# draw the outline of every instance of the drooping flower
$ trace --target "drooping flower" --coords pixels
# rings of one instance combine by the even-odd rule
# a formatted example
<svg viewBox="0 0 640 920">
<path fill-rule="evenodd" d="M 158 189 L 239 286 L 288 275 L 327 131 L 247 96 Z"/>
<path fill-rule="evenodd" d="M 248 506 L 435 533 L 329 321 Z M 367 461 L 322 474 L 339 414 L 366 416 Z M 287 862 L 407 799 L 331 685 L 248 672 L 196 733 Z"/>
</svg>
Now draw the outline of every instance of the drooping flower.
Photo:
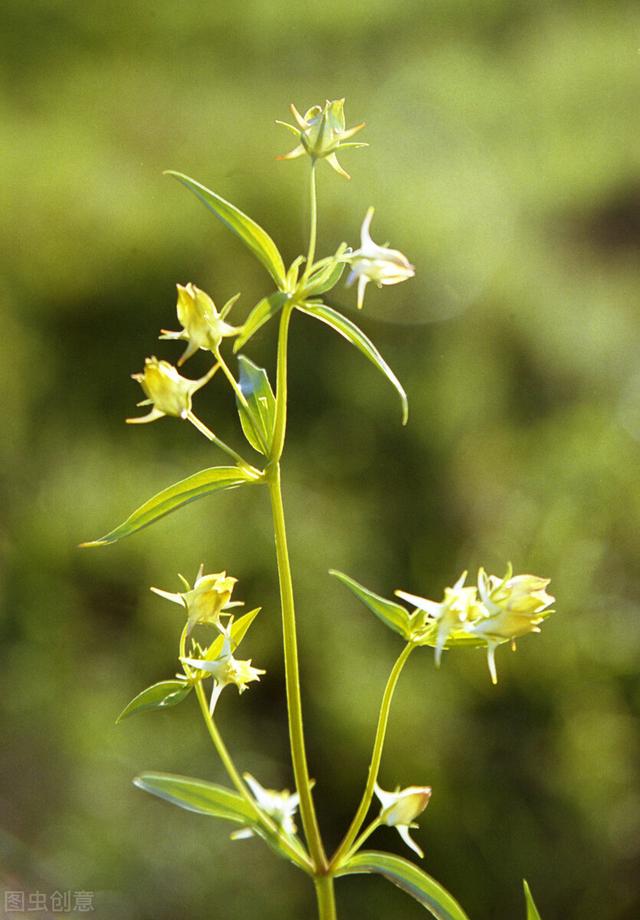
<svg viewBox="0 0 640 920">
<path fill-rule="evenodd" d="M 287 789 L 280 791 L 264 788 L 249 772 L 242 775 L 250 789 L 259 809 L 271 817 L 276 825 L 285 833 L 289 835 L 294 835 L 297 829 L 293 817 L 299 806 L 299 797 L 297 793 L 291 794 Z M 254 836 L 252 828 L 246 827 L 234 832 L 231 839 L 242 839 Z"/>
<path fill-rule="evenodd" d="M 161 339 L 176 340 L 184 340 L 188 342 L 187 348 L 177 363 L 179 367 L 200 349 L 215 352 L 223 338 L 237 335 L 241 330 L 225 322 L 225 317 L 238 298 L 239 294 L 230 299 L 219 312 L 210 296 L 193 284 L 189 283 L 185 286 L 178 284 L 177 316 L 183 328 L 180 332 L 162 330 Z"/>
<path fill-rule="evenodd" d="M 358 279 L 358 292 L 357 303 L 358 309 L 362 309 L 366 285 L 372 280 L 378 287 L 396 284 L 415 276 L 414 267 L 400 251 L 381 246 L 375 243 L 370 236 L 370 227 L 375 208 L 370 207 L 367 212 L 361 228 L 361 244 L 359 249 L 352 252 L 348 259 L 351 269 L 347 282 L 348 287 Z"/>
<path fill-rule="evenodd" d="M 403 841 L 423 859 L 424 855 L 422 850 L 410 836 L 409 830 L 419 827 L 414 821 L 416 817 L 422 813 L 428 805 L 432 791 L 430 787 L 411 786 L 401 790 L 397 788 L 395 792 L 389 792 L 381 789 L 376 782 L 374 789 L 381 804 L 380 820 L 384 825 L 396 827 Z"/>
<path fill-rule="evenodd" d="M 481 608 L 481 616 L 465 624 L 464 628 L 467 633 L 486 641 L 489 670 L 493 684 L 497 684 L 497 673 L 495 663 L 495 651 L 498 645 L 508 641 L 515 643 L 515 640 L 531 632 L 540 632 L 539 624 L 551 613 L 550 607 L 556 599 L 545 591 L 550 580 L 530 575 L 513 576 L 510 564 L 504 579 L 493 575 L 487 576 L 484 569 L 480 569 L 478 575 L 478 590 L 482 604 Z"/>
<path fill-rule="evenodd" d="M 477 600 L 477 589 L 473 586 L 463 586 L 468 572 L 464 572 L 453 586 L 445 588 L 444 597 L 440 603 L 399 590 L 395 591 L 396 595 L 400 597 L 428 615 L 428 620 L 421 626 L 425 629 L 431 625 L 437 624 L 435 651 L 436 666 L 440 665 L 442 653 L 448 638 L 453 631 L 462 629 L 466 623 L 479 615 L 479 606 Z"/>
<path fill-rule="evenodd" d="M 151 411 L 145 416 L 126 419 L 129 424 L 149 423 L 166 415 L 185 419 L 190 415 L 193 394 L 208 382 L 212 375 L 211 371 L 199 380 L 192 380 L 182 377 L 174 366 L 168 362 L 154 357 L 150 357 L 145 360 L 144 372 L 132 375 L 132 379 L 139 382 L 147 398 L 136 405 L 141 406 L 152 405 Z"/>
<path fill-rule="evenodd" d="M 275 122 L 290 130 L 299 140 L 298 145 L 288 153 L 277 158 L 283 160 L 293 159 L 308 154 L 313 160 L 325 158 L 336 172 L 348 179 L 350 175 L 342 168 L 335 153 L 340 149 L 367 147 L 366 143 L 350 143 L 349 139 L 364 127 L 364 122 L 349 129 L 345 128 L 344 99 L 331 101 L 327 100 L 324 106 L 316 105 L 307 110 L 303 117 L 292 103 L 290 107 L 298 127 L 282 121 Z"/>
<path fill-rule="evenodd" d="M 230 601 L 237 579 L 226 575 L 225 572 L 204 575 L 204 564 L 199 569 L 192 587 L 182 576 L 179 576 L 186 588 L 184 592 L 174 593 L 153 587 L 150 589 L 156 594 L 168 600 L 180 605 L 187 611 L 188 636 L 196 624 L 219 626 L 221 614 L 234 607 L 242 606 L 243 602 Z"/>
<path fill-rule="evenodd" d="M 237 660 L 232 653 L 236 645 L 232 637 L 232 620 L 227 625 L 220 628 L 224 636 L 224 640 L 221 652 L 215 659 L 183 657 L 180 659 L 182 664 L 213 677 L 213 687 L 210 703 L 210 712 L 213 713 L 218 699 L 223 689 L 227 686 L 232 684 L 236 686 L 240 695 L 247 689 L 250 682 L 257 681 L 266 671 L 251 666 L 251 660 Z"/>
</svg>

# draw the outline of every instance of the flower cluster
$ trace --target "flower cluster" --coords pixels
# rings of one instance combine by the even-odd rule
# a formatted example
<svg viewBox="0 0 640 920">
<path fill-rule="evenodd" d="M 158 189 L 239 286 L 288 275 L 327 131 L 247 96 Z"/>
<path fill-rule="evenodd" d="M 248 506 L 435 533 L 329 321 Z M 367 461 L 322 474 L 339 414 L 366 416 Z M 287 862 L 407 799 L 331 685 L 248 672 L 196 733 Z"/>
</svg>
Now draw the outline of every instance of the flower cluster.
<svg viewBox="0 0 640 920">
<path fill-rule="evenodd" d="M 540 632 L 539 624 L 552 612 L 550 608 L 556 598 L 545 592 L 550 580 L 531 575 L 513 575 L 511 565 L 504 577 L 488 576 L 483 569 L 479 569 L 477 586 L 465 586 L 466 571 L 452 587 L 445 589 L 444 598 L 440 603 L 399 590 L 395 594 L 413 605 L 423 615 L 412 619 L 413 640 L 420 644 L 434 645 L 436 661 L 439 665 L 443 649 L 457 644 L 462 645 L 474 644 L 486 648 L 490 674 L 493 684 L 497 683 L 495 652 L 498 645 L 510 641 L 515 645 L 515 640 L 531 632 Z"/>
</svg>

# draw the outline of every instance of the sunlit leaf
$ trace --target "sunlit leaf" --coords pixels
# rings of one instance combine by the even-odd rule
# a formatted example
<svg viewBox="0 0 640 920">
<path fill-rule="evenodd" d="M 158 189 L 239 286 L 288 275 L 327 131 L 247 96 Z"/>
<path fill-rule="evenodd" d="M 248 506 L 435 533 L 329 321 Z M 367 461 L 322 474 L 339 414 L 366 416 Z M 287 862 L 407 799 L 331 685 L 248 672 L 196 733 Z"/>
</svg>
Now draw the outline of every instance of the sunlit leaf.
<svg viewBox="0 0 640 920">
<path fill-rule="evenodd" d="M 234 352 L 236 353 L 244 347 L 244 346 L 262 326 L 278 313 L 289 298 L 288 294 L 281 292 L 276 292 L 258 302 L 249 315 L 242 327 L 241 333 L 235 338 L 234 345 Z"/>
<path fill-rule="evenodd" d="M 165 709 L 176 705 L 186 698 L 193 689 L 191 685 L 179 680 L 170 680 L 157 683 L 145 689 L 134 698 L 130 702 L 120 714 L 115 722 L 119 722 L 132 715 L 143 711 Z"/>
<path fill-rule="evenodd" d="M 331 290 L 339 281 L 344 271 L 345 263 L 339 260 L 330 262 L 311 275 L 304 286 L 305 296 L 311 297 Z"/>
<path fill-rule="evenodd" d="M 176 483 L 158 493 L 133 512 L 121 525 L 99 539 L 81 544 L 82 547 L 91 547 L 111 544 L 140 530 L 180 507 L 213 492 L 231 489 L 242 485 L 260 482 L 260 478 L 249 472 L 236 467 L 215 467 L 203 470 Z"/>
<path fill-rule="evenodd" d="M 237 793 L 222 786 L 201 780 L 177 775 L 162 773 L 144 773 L 133 780 L 135 786 L 189 811 L 220 818 L 250 826 L 257 822 L 257 813 L 250 803 Z"/>
<path fill-rule="evenodd" d="M 408 401 L 406 393 L 396 376 L 369 338 L 351 321 L 337 311 L 325 305 L 305 303 L 299 309 L 327 324 L 351 343 L 380 370 L 391 383 L 399 394 L 402 404 L 402 413 L 403 425 L 408 421 Z"/>
<path fill-rule="evenodd" d="M 261 608 L 258 607 L 240 617 L 232 623 L 231 632 L 232 642 L 234 649 L 239 645 Z M 209 647 L 204 658 L 208 660 L 215 661 L 222 652 L 225 638 L 221 633 Z"/>
<path fill-rule="evenodd" d="M 239 383 L 240 389 L 247 402 L 246 406 L 236 399 L 242 429 L 250 444 L 258 451 L 265 455 L 269 454 L 272 444 L 275 420 L 275 398 L 265 370 L 257 366 L 245 356 L 241 355 L 238 359 L 239 367 Z"/>
<path fill-rule="evenodd" d="M 353 592 L 355 596 L 373 612 L 383 623 L 406 639 L 411 636 L 410 616 L 406 609 L 393 601 L 384 598 L 369 590 L 342 572 L 330 569 L 330 573 L 336 577 Z"/>
<path fill-rule="evenodd" d="M 414 898 L 423 906 L 428 909 L 437 920 L 470 920 L 454 898 L 436 881 L 426 873 L 404 858 L 382 852 L 370 851 L 361 851 L 351 858 L 336 874 L 345 875 L 368 873 L 380 874 Z"/>
<path fill-rule="evenodd" d="M 267 270 L 280 289 L 285 286 L 285 266 L 276 245 L 268 233 L 253 220 L 233 205 L 190 177 L 175 171 L 167 171 L 166 174 L 172 176 L 195 194 L 234 234 L 240 238 Z"/>
<path fill-rule="evenodd" d="M 527 911 L 526 920 L 541 920 L 541 918 L 532 896 L 529 886 L 526 880 L 523 880 L 523 884 L 526 903 Z"/>
</svg>

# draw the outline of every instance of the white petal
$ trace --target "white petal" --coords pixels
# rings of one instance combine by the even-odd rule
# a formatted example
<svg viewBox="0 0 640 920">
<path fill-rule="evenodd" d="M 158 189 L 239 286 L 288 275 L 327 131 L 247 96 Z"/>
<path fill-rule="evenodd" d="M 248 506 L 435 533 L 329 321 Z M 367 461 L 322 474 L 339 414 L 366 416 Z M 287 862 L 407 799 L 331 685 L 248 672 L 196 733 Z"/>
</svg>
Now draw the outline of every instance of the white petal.
<svg viewBox="0 0 640 920">
<path fill-rule="evenodd" d="M 424 858 L 424 853 L 414 840 L 411 837 L 409 833 L 409 827 L 405 825 L 398 825 L 397 829 L 401 837 L 408 847 L 414 851 L 420 858 Z"/>
</svg>

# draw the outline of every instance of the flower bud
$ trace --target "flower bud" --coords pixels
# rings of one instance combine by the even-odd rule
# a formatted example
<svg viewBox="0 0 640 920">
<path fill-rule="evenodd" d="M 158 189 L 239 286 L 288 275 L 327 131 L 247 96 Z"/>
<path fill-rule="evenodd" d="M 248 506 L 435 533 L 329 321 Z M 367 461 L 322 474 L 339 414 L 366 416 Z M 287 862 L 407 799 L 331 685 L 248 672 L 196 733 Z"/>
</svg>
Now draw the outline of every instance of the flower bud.
<svg viewBox="0 0 640 920">
<path fill-rule="evenodd" d="M 513 641 L 531 632 L 540 632 L 539 625 L 550 612 L 549 608 L 556 598 L 545 592 L 550 580 L 530 575 L 513 576 L 510 565 L 504 579 L 493 576 L 487 576 L 483 568 L 479 570 L 478 577 L 478 589 L 482 603 L 482 616 L 465 625 L 466 631 L 486 642 L 489 668 L 493 684 L 497 683 L 497 674 L 495 664 L 495 650 L 498 645 L 506 641 Z"/>
<path fill-rule="evenodd" d="M 467 573 L 465 571 L 452 588 L 445 588 L 443 601 L 439 603 L 399 590 L 394 593 L 428 615 L 427 619 L 417 627 L 417 631 L 414 640 L 419 641 L 420 633 L 424 632 L 435 623 L 437 626 L 435 652 L 436 666 L 440 665 L 442 652 L 451 633 L 464 627 L 465 623 L 477 616 L 479 611 L 476 588 L 471 586 L 464 587 Z"/>
<path fill-rule="evenodd" d="M 200 349 L 216 352 L 223 338 L 237 335 L 240 330 L 225 322 L 224 317 L 237 299 L 238 295 L 225 304 L 221 312 L 218 311 L 212 299 L 204 292 L 190 282 L 186 286 L 178 285 L 177 315 L 183 329 L 178 332 L 163 330 L 160 339 L 183 340 L 188 342 L 187 348 L 177 363 L 179 367 Z"/>
<path fill-rule="evenodd" d="M 277 123 L 287 128 L 299 139 L 300 143 L 291 151 L 277 159 L 294 159 L 307 153 L 313 160 L 325 158 L 335 171 L 346 178 L 351 178 L 337 161 L 336 151 L 342 148 L 356 148 L 368 146 L 364 143 L 348 143 L 349 139 L 364 127 L 364 122 L 350 129 L 345 129 L 344 99 L 331 101 L 327 100 L 324 106 L 316 105 L 307 110 L 303 117 L 292 103 L 290 107 L 298 127 L 279 121 Z"/>
<path fill-rule="evenodd" d="M 146 359 L 143 373 L 133 374 L 131 378 L 139 382 L 148 399 L 141 401 L 138 406 L 152 405 L 152 409 L 146 416 L 126 419 L 128 423 L 135 424 L 151 422 L 166 415 L 186 419 L 190 413 L 193 394 L 208 381 L 210 374 L 196 381 L 182 377 L 173 365 L 166 361 L 151 357 Z"/>
<path fill-rule="evenodd" d="M 292 794 L 287 790 L 278 791 L 264 788 L 250 773 L 245 773 L 243 776 L 252 793 L 258 807 L 263 812 L 270 816 L 278 827 L 287 834 L 291 835 L 295 834 L 297 829 L 293 817 L 299 806 L 299 797 L 298 793 Z M 233 839 L 238 839 L 253 836 L 254 832 L 249 828 L 244 828 L 231 834 Z"/>
<path fill-rule="evenodd" d="M 179 593 L 171 593 L 154 587 L 150 588 L 154 593 L 185 608 L 187 613 L 188 627 L 188 635 L 196 624 L 219 626 L 221 613 L 233 607 L 241 606 L 243 602 L 231 601 L 231 596 L 237 579 L 227 576 L 225 572 L 203 575 L 204 566 L 201 565 L 192 588 L 183 578 L 187 591 Z"/>
<path fill-rule="evenodd" d="M 358 278 L 358 296 L 357 303 L 358 309 L 362 309 L 366 285 L 372 280 L 378 287 L 397 284 L 414 276 L 415 272 L 413 267 L 401 252 L 375 244 L 370 235 L 370 225 L 375 210 L 371 207 L 367 212 L 361 228 L 361 247 L 350 254 L 348 261 L 351 266 L 351 271 L 347 281 L 348 287 Z"/>
<path fill-rule="evenodd" d="M 424 854 L 409 834 L 409 829 L 419 826 L 412 822 L 424 811 L 428 804 L 431 796 L 431 787 L 424 787 L 412 786 L 401 790 L 397 789 L 393 793 L 382 790 L 376 783 L 374 790 L 382 806 L 379 818 L 380 822 L 388 826 L 396 827 L 405 843 L 422 858 Z"/>
</svg>

